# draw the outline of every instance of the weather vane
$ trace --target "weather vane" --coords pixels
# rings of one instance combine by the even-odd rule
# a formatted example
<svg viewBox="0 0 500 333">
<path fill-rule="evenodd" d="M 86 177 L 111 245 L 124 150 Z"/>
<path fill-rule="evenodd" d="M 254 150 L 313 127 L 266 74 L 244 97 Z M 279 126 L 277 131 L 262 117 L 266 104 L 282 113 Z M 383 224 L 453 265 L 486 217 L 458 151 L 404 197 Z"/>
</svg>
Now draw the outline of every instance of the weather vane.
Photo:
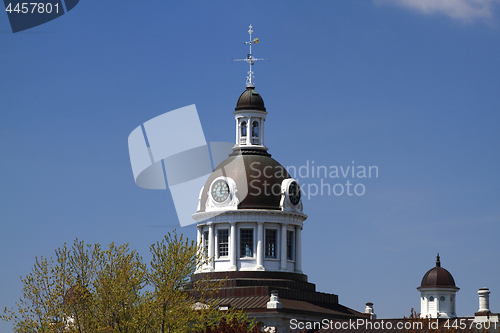
<svg viewBox="0 0 500 333">
<path fill-rule="evenodd" d="M 250 49 L 246 59 L 233 59 L 233 61 L 245 61 L 250 64 L 248 65 L 250 66 L 246 82 L 247 87 L 254 87 L 253 79 L 254 75 L 253 77 L 254 72 L 252 70 L 252 65 L 253 67 L 255 61 L 260 60 L 264 60 L 266 59 L 262 59 L 254 58 L 252 55 L 252 44 L 258 44 L 259 42 L 259 38 L 256 38 L 252 39 L 252 35 L 253 31 L 252 29 L 252 25 L 250 25 L 248 30 L 249 36 L 249 41 L 248 41 L 243 44 L 248 44 Z"/>
</svg>

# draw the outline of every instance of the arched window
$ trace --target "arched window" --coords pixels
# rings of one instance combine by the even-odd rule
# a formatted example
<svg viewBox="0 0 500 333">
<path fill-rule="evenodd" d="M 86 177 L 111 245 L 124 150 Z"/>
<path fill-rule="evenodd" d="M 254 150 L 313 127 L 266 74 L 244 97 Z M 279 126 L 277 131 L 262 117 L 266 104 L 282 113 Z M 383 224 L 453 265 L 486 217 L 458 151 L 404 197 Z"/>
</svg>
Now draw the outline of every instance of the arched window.
<svg viewBox="0 0 500 333">
<path fill-rule="evenodd" d="M 259 137 L 259 125 L 257 121 L 254 121 L 252 125 L 252 137 Z"/>
<path fill-rule="evenodd" d="M 244 122 L 241 122 L 241 135 L 242 137 L 246 137 L 247 133 L 247 125 L 246 121 L 242 121 Z"/>
</svg>

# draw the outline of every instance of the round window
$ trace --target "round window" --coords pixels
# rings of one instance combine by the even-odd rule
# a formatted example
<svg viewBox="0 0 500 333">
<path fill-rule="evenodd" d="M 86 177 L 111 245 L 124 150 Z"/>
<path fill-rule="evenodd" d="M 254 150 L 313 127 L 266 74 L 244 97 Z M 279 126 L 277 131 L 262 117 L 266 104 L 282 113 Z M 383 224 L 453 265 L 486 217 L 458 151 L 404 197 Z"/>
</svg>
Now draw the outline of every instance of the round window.
<svg viewBox="0 0 500 333">
<path fill-rule="evenodd" d="M 444 302 L 445 301 L 445 297 L 443 296 L 441 296 L 440 299 L 441 302 Z"/>
<path fill-rule="evenodd" d="M 430 302 L 433 302 L 434 301 L 434 297 L 432 296 L 430 296 L 429 299 Z"/>
</svg>

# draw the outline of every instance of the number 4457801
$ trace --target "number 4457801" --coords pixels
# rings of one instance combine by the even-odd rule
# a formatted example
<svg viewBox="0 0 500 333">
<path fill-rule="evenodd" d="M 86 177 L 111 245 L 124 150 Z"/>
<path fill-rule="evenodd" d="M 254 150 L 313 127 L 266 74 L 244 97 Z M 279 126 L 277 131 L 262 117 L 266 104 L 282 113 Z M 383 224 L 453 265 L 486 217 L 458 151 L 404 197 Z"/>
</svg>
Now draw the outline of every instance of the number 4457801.
<svg viewBox="0 0 500 333">
<path fill-rule="evenodd" d="M 495 328 L 496 330 L 497 324 L 496 322 L 475 322 L 474 319 L 468 319 L 462 318 L 460 319 L 451 320 L 449 319 L 445 322 L 444 327 L 448 329 L 454 328 L 458 329 L 459 328 L 463 330 L 468 329 L 475 329 L 473 328 L 480 330 L 484 328 L 484 329 L 488 330 L 491 328 Z M 469 323 L 466 322 L 469 321 Z"/>
<path fill-rule="evenodd" d="M 54 6 L 50 3 L 17 3 L 13 9 L 12 7 L 12 3 L 9 3 L 6 8 L 6 11 L 10 13 L 14 12 L 21 13 L 37 13 L 41 14 L 45 13 L 50 14 L 55 9 L 56 13 L 58 13 L 59 5 L 57 2 Z"/>
</svg>

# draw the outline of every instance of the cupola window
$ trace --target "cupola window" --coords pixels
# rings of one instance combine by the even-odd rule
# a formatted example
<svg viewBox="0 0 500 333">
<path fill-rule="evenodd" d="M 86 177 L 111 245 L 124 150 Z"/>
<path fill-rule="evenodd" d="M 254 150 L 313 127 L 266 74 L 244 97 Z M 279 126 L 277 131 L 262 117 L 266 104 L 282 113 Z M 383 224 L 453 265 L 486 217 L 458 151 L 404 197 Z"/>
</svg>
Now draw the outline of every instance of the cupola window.
<svg viewBox="0 0 500 333">
<path fill-rule="evenodd" d="M 259 137 L 259 125 L 257 121 L 254 121 L 252 125 L 252 137 Z"/>
<path fill-rule="evenodd" d="M 241 137 L 246 137 L 247 133 L 247 125 L 246 121 L 242 121 L 244 122 L 241 122 Z"/>
<path fill-rule="evenodd" d="M 253 121 L 252 126 L 252 144 L 259 144 L 259 122 L 257 121 Z"/>
</svg>

